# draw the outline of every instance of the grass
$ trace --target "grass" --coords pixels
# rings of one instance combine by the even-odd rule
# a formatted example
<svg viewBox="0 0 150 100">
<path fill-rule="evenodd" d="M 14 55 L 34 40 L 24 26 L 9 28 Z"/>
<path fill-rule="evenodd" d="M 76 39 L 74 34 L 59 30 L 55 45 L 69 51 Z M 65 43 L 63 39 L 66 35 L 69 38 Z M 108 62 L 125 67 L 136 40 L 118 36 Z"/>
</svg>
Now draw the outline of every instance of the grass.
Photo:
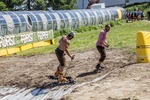
<svg viewBox="0 0 150 100">
<path fill-rule="evenodd" d="M 137 21 L 137 22 L 130 23 L 126 23 L 122 25 L 113 27 L 110 32 L 108 38 L 108 40 L 112 48 L 117 48 L 130 47 L 135 48 L 136 44 L 136 33 L 139 31 L 150 31 L 150 22 L 141 21 Z"/>
<path fill-rule="evenodd" d="M 150 22 L 142 21 L 136 21 L 132 23 L 124 23 L 121 25 L 117 25 L 111 28 L 110 32 L 109 32 L 107 40 L 110 45 L 110 48 L 124 48 L 129 47 L 133 53 L 134 50 L 135 52 L 136 42 L 136 33 L 139 31 L 150 31 Z M 96 43 L 99 33 L 101 29 L 100 27 L 100 29 L 86 32 L 82 33 L 77 33 L 76 37 L 71 41 L 71 44 L 69 48 L 70 52 L 72 50 L 83 50 L 88 49 L 95 48 Z M 49 46 L 36 48 L 21 52 L 16 55 L 31 55 L 42 54 L 53 53 L 55 49 L 58 45 L 58 42 L 61 37 L 57 37 L 56 39 L 55 37 L 55 44 Z"/>
</svg>

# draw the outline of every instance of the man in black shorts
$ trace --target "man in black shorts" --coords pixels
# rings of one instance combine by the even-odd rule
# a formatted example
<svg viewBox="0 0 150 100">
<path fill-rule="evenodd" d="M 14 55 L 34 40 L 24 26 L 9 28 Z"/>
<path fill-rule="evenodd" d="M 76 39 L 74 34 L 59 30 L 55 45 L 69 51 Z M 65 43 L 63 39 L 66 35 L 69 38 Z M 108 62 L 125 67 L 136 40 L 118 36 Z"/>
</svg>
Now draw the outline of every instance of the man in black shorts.
<svg viewBox="0 0 150 100">
<path fill-rule="evenodd" d="M 96 47 L 98 51 L 100 54 L 100 58 L 95 68 L 97 69 L 101 69 L 104 68 L 104 65 L 102 64 L 106 57 L 106 48 L 105 50 L 106 46 L 108 49 L 109 45 L 108 42 L 106 40 L 108 33 L 111 27 L 108 23 L 102 31 L 101 29 L 101 32 L 99 34 L 98 39 L 96 43 Z"/>
<path fill-rule="evenodd" d="M 70 40 L 74 38 L 75 34 L 74 32 L 70 32 L 66 37 L 65 35 L 63 36 L 62 37 L 59 41 L 59 45 L 56 49 L 55 52 L 58 60 L 60 64 L 59 65 L 55 73 L 55 76 L 58 77 L 58 81 L 61 82 L 67 82 L 68 81 L 64 76 L 64 72 L 63 74 L 64 70 L 65 65 L 66 67 L 66 63 L 65 54 L 67 54 L 72 60 L 74 56 L 69 53 L 68 49 L 70 42 Z"/>
</svg>

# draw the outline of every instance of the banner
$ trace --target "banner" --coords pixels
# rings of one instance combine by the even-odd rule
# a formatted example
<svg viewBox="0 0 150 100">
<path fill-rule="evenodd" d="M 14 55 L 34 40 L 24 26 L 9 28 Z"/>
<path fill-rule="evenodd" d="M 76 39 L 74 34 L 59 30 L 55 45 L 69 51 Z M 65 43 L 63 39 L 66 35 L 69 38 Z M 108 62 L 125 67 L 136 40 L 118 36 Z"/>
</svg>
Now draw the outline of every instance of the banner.
<svg viewBox="0 0 150 100">
<path fill-rule="evenodd" d="M 0 37 L 0 49 L 3 48 L 11 47 L 16 46 L 20 46 L 25 44 L 37 42 L 41 41 L 50 40 L 54 38 L 53 30 L 48 30 L 50 31 L 45 31 L 31 32 L 27 32 L 14 35 L 16 34 L 11 35 L 1 36 Z"/>
</svg>

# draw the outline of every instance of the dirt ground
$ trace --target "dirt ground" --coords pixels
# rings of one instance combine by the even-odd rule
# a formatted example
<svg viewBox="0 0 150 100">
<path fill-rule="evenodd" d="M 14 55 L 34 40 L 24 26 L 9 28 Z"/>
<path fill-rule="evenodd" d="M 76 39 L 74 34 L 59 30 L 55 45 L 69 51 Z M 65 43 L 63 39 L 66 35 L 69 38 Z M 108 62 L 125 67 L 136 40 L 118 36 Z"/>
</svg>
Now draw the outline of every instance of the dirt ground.
<svg viewBox="0 0 150 100">
<path fill-rule="evenodd" d="M 145 65 L 141 64 L 136 66 L 135 71 L 133 65 L 130 69 L 130 67 L 133 62 L 134 64 L 136 60 L 135 53 L 129 53 L 128 48 L 125 48 L 121 49 L 108 49 L 107 52 L 107 57 L 104 63 L 106 67 L 102 72 L 95 74 L 93 71 L 98 60 L 100 55 L 99 54 L 96 49 L 92 49 L 84 51 L 85 52 L 79 51 L 73 51 L 70 53 L 75 54 L 75 58 L 71 63 L 69 57 L 66 56 L 67 61 L 67 65 L 66 72 L 67 70 L 67 75 L 72 76 L 75 80 L 76 78 L 77 83 L 88 82 L 98 77 L 103 75 L 108 72 L 114 69 L 118 68 L 118 70 L 116 71 L 107 78 L 101 82 L 90 84 L 89 85 L 78 88 L 71 94 L 64 97 L 65 100 L 83 100 L 83 98 L 87 97 L 87 99 L 85 100 L 104 100 L 106 99 L 111 100 L 131 100 L 129 95 L 132 90 L 138 88 L 136 93 L 133 94 L 137 95 L 143 93 L 143 95 L 147 96 L 150 91 L 150 79 L 147 77 L 150 77 L 150 69 L 149 64 Z M 57 67 L 58 63 L 57 59 L 55 55 L 56 54 L 47 54 L 45 55 L 39 55 L 20 57 L 0 57 L 0 85 L 3 86 L 10 86 L 25 87 L 27 88 L 41 86 L 46 83 L 53 81 L 49 79 L 48 78 L 49 75 L 53 75 Z M 122 94 L 125 94 L 127 98 L 119 99 L 113 99 L 115 98 L 120 96 L 120 98 Z M 144 83 L 141 85 L 136 84 L 131 84 L 130 85 L 130 81 L 132 83 L 132 81 Z M 98 97 L 100 97 L 105 93 L 106 95 L 102 97 L 105 99 L 99 99 Z M 129 75 L 137 75 L 134 79 Z M 109 97 L 110 94 L 114 94 L 113 97 Z M 116 88 L 111 88 L 114 84 Z M 135 88 L 132 88 L 132 85 L 135 85 Z M 135 100 L 139 98 L 134 97 L 133 97 Z M 146 92 L 144 88 L 148 88 Z M 78 96 L 78 95 L 82 93 L 82 96 Z M 144 75 L 148 75 L 149 76 L 144 76 Z M 129 84 L 129 86 L 126 84 Z M 124 69 L 127 68 L 129 69 Z M 82 91 L 85 90 L 84 92 Z M 128 90 L 130 91 L 125 91 Z M 142 99 L 145 100 L 147 99 Z"/>
<path fill-rule="evenodd" d="M 67 95 L 62 98 L 62 100 L 150 100 L 150 64 L 135 64 L 133 65 L 127 66 L 123 68 L 119 69 L 116 70 L 109 75 L 104 79 L 100 81 L 94 83 L 90 83 L 76 89 L 70 94 Z"/>
</svg>

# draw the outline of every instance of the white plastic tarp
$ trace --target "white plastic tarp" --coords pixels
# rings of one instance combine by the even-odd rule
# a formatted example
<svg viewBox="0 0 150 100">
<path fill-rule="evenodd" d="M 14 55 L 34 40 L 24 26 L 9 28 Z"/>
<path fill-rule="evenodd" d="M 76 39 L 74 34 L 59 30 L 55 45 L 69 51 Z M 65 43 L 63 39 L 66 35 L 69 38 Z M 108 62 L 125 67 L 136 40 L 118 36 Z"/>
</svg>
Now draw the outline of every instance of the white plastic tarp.
<svg viewBox="0 0 150 100">
<path fill-rule="evenodd" d="M 79 22 L 79 26 L 81 26 L 82 20 L 82 18 L 79 12 L 75 12 L 78 18 Z"/>
<path fill-rule="evenodd" d="M 1 31 L 1 23 L 0 25 L 0 33 Z"/>
<path fill-rule="evenodd" d="M 60 24 L 61 21 L 59 15 L 57 13 L 53 13 L 54 17 L 55 15 L 57 25 L 57 29 L 61 29 L 60 28 L 61 22 Z"/>
<path fill-rule="evenodd" d="M 85 13 L 88 19 L 88 25 L 90 25 L 89 21 L 90 22 L 91 22 L 90 15 L 89 13 L 85 11 L 84 13 Z"/>
<path fill-rule="evenodd" d="M 29 24 L 28 19 L 28 15 L 27 14 L 23 14 L 24 17 L 27 23 L 27 29 L 28 31 L 32 31 L 32 26 Z"/>
<path fill-rule="evenodd" d="M 72 21 L 72 19 L 69 13 L 65 13 L 68 18 L 69 23 L 69 27 L 71 27 Z"/>
<path fill-rule="evenodd" d="M 14 23 L 12 18 L 8 15 L 2 15 L 5 20 L 7 24 L 7 30 L 10 31 L 8 32 L 12 34 L 14 29 Z"/>
<path fill-rule="evenodd" d="M 92 12 L 95 14 L 96 18 L 96 25 L 98 25 L 98 14 L 94 11 Z"/>
<path fill-rule="evenodd" d="M 103 22 L 103 24 L 106 20 L 105 15 L 103 11 L 98 11 L 102 14 Z"/>
<path fill-rule="evenodd" d="M 48 22 L 47 24 L 48 21 L 44 14 L 39 14 L 40 18 L 41 17 L 43 25 L 43 30 L 47 30 L 47 28 Z"/>
</svg>

